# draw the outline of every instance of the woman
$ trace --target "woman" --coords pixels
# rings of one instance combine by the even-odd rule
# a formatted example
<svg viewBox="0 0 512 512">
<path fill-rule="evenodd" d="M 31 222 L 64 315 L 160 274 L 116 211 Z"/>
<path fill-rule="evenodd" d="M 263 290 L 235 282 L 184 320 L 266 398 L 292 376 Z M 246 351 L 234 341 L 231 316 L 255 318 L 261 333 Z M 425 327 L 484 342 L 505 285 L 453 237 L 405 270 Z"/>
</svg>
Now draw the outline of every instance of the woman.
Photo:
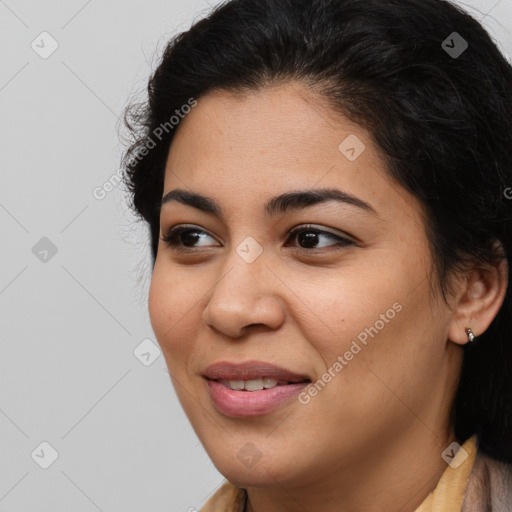
<svg viewBox="0 0 512 512">
<path fill-rule="evenodd" d="M 149 84 L 149 102 L 128 111 L 127 121 L 136 138 L 125 155 L 126 177 L 134 209 L 150 227 L 154 268 L 148 299 L 151 322 L 184 412 L 213 462 L 227 480 L 201 511 L 291 512 L 300 511 L 511 511 L 512 507 L 512 317 L 508 264 L 512 249 L 512 69 L 481 26 L 461 9 L 443 0 L 231 0 L 170 42 Z"/>
</svg>

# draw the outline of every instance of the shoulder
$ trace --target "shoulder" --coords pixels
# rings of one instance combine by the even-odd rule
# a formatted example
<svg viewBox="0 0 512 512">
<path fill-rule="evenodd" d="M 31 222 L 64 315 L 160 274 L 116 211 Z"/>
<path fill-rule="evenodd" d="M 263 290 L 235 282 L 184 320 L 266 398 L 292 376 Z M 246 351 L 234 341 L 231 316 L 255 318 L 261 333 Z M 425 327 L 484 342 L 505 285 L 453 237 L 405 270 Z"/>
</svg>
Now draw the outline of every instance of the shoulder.
<svg viewBox="0 0 512 512">
<path fill-rule="evenodd" d="M 463 504 L 461 512 L 508 512 L 512 511 L 512 464 L 499 461 L 479 451 L 478 450 L 475 460 L 474 465 L 469 477 Z"/>
<path fill-rule="evenodd" d="M 226 481 L 222 485 L 210 498 L 200 510 L 200 512 L 244 512 L 246 496 L 246 491 L 231 484 L 230 482 Z"/>
</svg>

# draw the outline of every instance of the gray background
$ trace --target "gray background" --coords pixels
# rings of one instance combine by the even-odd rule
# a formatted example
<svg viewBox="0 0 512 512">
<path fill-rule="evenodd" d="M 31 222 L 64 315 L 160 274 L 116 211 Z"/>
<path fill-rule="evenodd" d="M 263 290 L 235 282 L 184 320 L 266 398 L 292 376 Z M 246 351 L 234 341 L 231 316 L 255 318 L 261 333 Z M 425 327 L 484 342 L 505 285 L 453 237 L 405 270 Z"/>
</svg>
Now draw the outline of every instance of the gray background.
<svg viewBox="0 0 512 512">
<path fill-rule="evenodd" d="M 97 200 L 92 192 L 116 176 L 123 147 L 118 138 L 118 118 L 131 95 L 144 89 L 158 53 L 170 37 L 206 13 L 215 0 L 158 0 L 144 1 L 98 0 L 46 1 L 0 0 L 0 231 L 0 511 L 7 512 L 119 512 L 191 512 L 201 506 L 224 479 L 213 466 L 181 410 L 151 329 L 146 301 L 150 278 L 149 241 L 145 227 L 133 219 L 119 186 Z M 483 23 L 506 55 L 512 55 L 512 0 L 472 0 L 459 3 Z M 56 51 L 47 57 L 52 45 L 59 44 Z"/>
</svg>

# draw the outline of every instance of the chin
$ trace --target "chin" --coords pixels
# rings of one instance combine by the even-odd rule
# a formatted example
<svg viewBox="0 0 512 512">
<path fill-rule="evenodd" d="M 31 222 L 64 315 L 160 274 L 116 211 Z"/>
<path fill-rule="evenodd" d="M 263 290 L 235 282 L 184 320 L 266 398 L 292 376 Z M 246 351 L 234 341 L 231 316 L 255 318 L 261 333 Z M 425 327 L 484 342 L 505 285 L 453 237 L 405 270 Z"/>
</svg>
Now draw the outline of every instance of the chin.
<svg viewBox="0 0 512 512">
<path fill-rule="evenodd" d="M 285 459 L 279 457 L 280 465 L 276 466 L 273 460 L 265 460 L 265 455 L 258 460 L 242 462 L 235 452 L 231 457 L 227 459 L 225 451 L 221 457 L 210 457 L 217 470 L 231 483 L 236 486 L 241 488 L 254 487 L 264 487 L 273 486 L 285 479 L 289 479 L 291 476 L 289 469 L 281 466 L 285 463 Z"/>
</svg>

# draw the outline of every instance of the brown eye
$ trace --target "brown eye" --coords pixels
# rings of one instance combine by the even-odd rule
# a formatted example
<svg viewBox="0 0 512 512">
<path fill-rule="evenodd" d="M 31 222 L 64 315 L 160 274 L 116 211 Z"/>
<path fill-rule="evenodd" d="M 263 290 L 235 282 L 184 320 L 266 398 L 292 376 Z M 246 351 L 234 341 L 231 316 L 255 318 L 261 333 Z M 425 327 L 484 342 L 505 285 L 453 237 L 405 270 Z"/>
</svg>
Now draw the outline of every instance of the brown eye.
<svg viewBox="0 0 512 512">
<path fill-rule="evenodd" d="M 291 231 L 289 239 L 296 239 L 300 249 L 307 250 L 313 250 L 326 247 L 337 246 L 341 246 L 343 247 L 356 244 L 351 240 L 333 233 L 318 229 L 313 226 L 302 226 Z M 329 244 L 325 244 L 319 247 L 317 245 L 326 239 L 334 240 L 334 243 Z"/>
<path fill-rule="evenodd" d="M 167 243 L 169 245 L 178 249 L 193 249 L 196 247 L 201 247 L 208 246 L 208 244 L 194 245 L 208 238 L 214 239 L 213 237 L 204 231 L 198 228 L 188 226 L 178 226 L 169 230 L 166 235 L 161 238 L 163 242 Z"/>
<path fill-rule="evenodd" d="M 288 240 L 296 240 L 296 245 L 300 250 L 309 251 L 313 251 L 336 246 L 337 248 L 355 245 L 355 242 L 349 239 L 324 230 L 319 229 L 313 226 L 301 226 L 291 231 Z M 213 237 L 203 230 L 192 226 L 179 226 L 170 229 L 161 239 L 175 250 L 192 251 L 197 248 L 213 246 L 207 243 L 208 238 L 215 240 Z M 333 243 L 322 243 L 326 240 L 330 240 Z"/>
</svg>

